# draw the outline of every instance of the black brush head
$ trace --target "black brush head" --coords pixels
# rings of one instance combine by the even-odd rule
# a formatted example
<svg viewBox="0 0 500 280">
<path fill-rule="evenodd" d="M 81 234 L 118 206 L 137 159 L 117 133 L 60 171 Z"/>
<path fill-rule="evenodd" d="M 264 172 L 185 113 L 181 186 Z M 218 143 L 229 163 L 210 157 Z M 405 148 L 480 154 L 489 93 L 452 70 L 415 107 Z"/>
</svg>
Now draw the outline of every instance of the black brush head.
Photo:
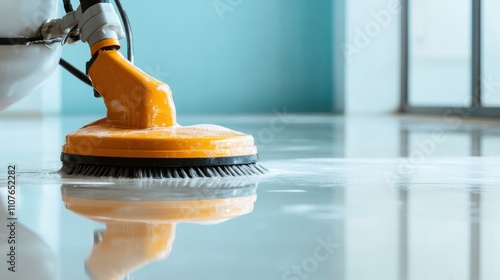
<svg viewBox="0 0 500 280">
<path fill-rule="evenodd" d="M 69 175 L 99 177 L 130 178 L 152 178 L 156 179 L 171 178 L 197 178 L 230 177 L 249 176 L 266 174 L 268 170 L 257 163 L 258 158 L 257 155 L 233 157 L 192 159 L 147 159 L 100 157 L 91 156 L 73 155 L 62 153 L 61 160 L 63 164 L 60 172 Z"/>
</svg>

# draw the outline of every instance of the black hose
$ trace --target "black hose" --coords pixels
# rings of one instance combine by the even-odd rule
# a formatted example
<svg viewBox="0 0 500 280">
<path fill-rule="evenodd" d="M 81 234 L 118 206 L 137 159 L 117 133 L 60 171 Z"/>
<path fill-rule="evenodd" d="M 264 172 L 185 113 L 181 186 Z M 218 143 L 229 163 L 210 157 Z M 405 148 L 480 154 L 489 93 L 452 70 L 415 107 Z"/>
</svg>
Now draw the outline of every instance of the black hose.
<svg viewBox="0 0 500 280">
<path fill-rule="evenodd" d="M 131 26 L 128 16 L 120 0 L 115 0 L 116 4 L 124 25 L 125 32 L 127 44 L 127 59 L 132 63 L 134 63 L 133 37 Z M 92 83 L 88 76 L 79 70 L 68 62 L 61 58 L 59 64 L 65 69 L 77 78 L 88 85 L 92 87 Z M 73 11 L 73 8 L 71 4 L 71 0 L 63 0 L 64 8 L 67 13 Z"/>
<path fill-rule="evenodd" d="M 33 44 L 50 44 L 64 41 L 62 37 L 57 37 L 49 39 L 46 39 L 41 35 L 37 36 L 29 37 L 14 37 L 8 38 L 0 37 L 0 45 L 23 45 L 25 46 Z"/>
<path fill-rule="evenodd" d="M 68 62 L 65 60 L 61 58 L 59 62 L 60 66 L 61 66 L 76 77 L 77 78 L 88 85 L 92 87 L 92 83 L 90 79 L 87 75 L 76 68 Z"/>
<path fill-rule="evenodd" d="M 71 3 L 71 0 L 63 0 L 64 8 L 66 13 L 68 13 L 74 11 Z"/>
<path fill-rule="evenodd" d="M 122 5 L 121 0 L 115 0 L 115 2 L 121 17 L 124 24 L 125 33 L 127 42 L 127 59 L 132 63 L 134 63 L 134 59 L 133 40 L 133 33 L 132 35 L 131 25 L 128 17 L 127 14 Z"/>
</svg>

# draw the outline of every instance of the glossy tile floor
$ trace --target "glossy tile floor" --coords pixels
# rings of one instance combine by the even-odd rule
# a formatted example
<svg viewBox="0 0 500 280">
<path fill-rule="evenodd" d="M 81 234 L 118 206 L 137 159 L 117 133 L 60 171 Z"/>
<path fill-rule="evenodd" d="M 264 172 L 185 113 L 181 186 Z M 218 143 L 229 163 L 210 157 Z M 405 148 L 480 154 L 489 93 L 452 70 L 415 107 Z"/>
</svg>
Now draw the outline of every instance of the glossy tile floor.
<svg viewBox="0 0 500 280">
<path fill-rule="evenodd" d="M 234 117 L 178 117 L 181 124 L 215 123 L 253 134 L 260 149 L 262 164 L 271 170 L 269 175 L 256 178 L 197 180 L 126 180 L 75 178 L 61 178 L 56 172 L 60 166 L 58 158 L 64 135 L 95 119 L 94 117 L 68 118 L 18 119 L 0 118 L 1 135 L 0 224 L 0 279 L 257 279 L 303 280 L 308 279 L 458 280 L 467 279 L 500 279 L 500 122 L 443 118 L 295 116 L 278 113 L 272 116 Z M 8 164 L 15 164 L 17 173 L 15 273 L 8 271 L 9 248 L 7 169 Z"/>
</svg>

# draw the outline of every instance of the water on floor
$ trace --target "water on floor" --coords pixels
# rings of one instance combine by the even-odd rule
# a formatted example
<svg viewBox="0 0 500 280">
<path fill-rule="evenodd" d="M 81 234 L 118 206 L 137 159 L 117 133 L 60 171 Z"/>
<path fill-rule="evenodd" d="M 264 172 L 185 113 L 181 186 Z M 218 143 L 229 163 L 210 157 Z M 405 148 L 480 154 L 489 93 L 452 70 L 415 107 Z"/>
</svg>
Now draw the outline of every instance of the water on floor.
<svg viewBox="0 0 500 280">
<path fill-rule="evenodd" d="M 267 176 L 233 179 L 156 180 L 134 180 L 99 178 L 62 177 L 56 172 L 60 166 L 58 158 L 64 135 L 92 120 L 92 118 L 1 119 L 0 224 L 1 279 L 285 279 L 294 280 L 317 279 L 423 279 L 427 280 L 500 279 L 500 269 L 496 262 L 500 257 L 500 122 L 391 117 L 349 118 L 326 116 L 296 116 L 278 113 L 273 116 L 218 118 L 214 117 L 179 117 L 180 123 L 215 123 L 253 134 L 260 150 L 262 164 L 271 169 Z M 15 203 L 9 202 L 8 165 L 15 165 L 17 173 Z M 14 221 L 15 231 L 9 229 Z"/>
</svg>

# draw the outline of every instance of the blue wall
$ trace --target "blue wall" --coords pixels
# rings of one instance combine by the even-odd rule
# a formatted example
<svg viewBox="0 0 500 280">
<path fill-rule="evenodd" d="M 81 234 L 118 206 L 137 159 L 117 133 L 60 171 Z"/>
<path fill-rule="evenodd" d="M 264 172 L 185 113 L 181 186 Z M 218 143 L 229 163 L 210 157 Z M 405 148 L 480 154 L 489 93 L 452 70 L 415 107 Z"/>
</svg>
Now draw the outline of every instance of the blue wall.
<svg viewBox="0 0 500 280">
<path fill-rule="evenodd" d="M 287 112 L 330 112 L 332 108 L 332 17 L 331 0 L 173 0 L 139 1 L 125 0 L 123 4 L 128 11 L 135 37 L 136 64 L 146 72 L 169 84 L 179 113 L 250 113 L 254 112 L 271 113 L 273 108 L 287 107 Z M 102 100 L 93 98 L 92 90 L 67 73 L 63 73 L 63 114 L 105 113 L 105 109 Z M 76 45 L 64 47 L 63 57 L 83 69 L 89 55 L 88 47 L 80 42 Z"/>
</svg>

